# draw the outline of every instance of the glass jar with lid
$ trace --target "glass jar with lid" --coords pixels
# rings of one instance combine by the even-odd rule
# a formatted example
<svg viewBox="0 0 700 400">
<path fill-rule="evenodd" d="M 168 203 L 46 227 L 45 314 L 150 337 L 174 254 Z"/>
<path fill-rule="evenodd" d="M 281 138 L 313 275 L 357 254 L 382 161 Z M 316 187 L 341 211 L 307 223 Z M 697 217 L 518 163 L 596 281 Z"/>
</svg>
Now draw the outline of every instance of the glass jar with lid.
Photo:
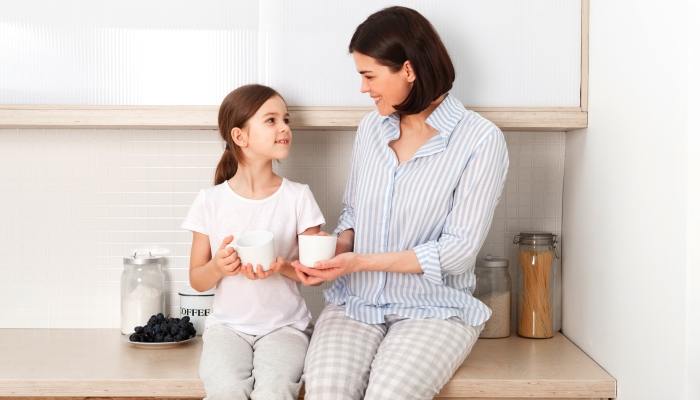
<svg viewBox="0 0 700 400">
<path fill-rule="evenodd" d="M 136 251 L 131 257 L 123 257 L 124 269 L 121 275 L 121 331 L 124 335 L 133 333 L 136 326 L 146 325 L 150 316 L 165 312 L 165 277 L 161 267 L 163 258 L 159 256 L 154 256 L 149 252 L 147 257 L 142 257 Z"/>
<path fill-rule="evenodd" d="M 556 248 L 556 235 L 545 232 L 522 232 L 514 237 L 514 243 L 519 244 L 518 253 L 520 268 L 520 277 L 518 281 L 518 316 L 517 331 L 518 335 L 531 338 L 551 338 L 553 334 L 554 292 L 554 274 L 552 266 L 553 259 L 559 257 Z"/>
<path fill-rule="evenodd" d="M 489 320 L 485 323 L 485 327 L 480 336 L 482 338 L 501 338 L 510 336 L 511 330 L 511 291 L 512 283 L 510 275 L 508 271 L 509 260 L 505 258 L 496 258 L 488 254 L 486 258 L 477 258 L 475 270 L 476 280 L 476 287 L 473 295 L 491 309 L 492 314 Z"/>
</svg>

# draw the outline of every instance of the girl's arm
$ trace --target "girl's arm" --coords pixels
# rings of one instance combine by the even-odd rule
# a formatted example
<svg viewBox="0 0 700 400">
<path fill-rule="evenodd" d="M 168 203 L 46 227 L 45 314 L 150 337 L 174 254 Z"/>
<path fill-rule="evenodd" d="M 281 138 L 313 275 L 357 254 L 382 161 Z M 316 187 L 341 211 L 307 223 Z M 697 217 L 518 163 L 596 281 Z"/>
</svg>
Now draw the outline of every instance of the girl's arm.
<svg viewBox="0 0 700 400">
<path fill-rule="evenodd" d="M 236 251 L 232 248 L 225 247 L 233 241 L 233 236 L 226 237 L 212 259 L 210 244 L 208 236 L 198 232 L 193 232 L 193 238 L 190 261 L 190 285 L 196 290 L 202 292 L 210 289 L 216 285 L 223 276 L 236 276 L 240 271 L 240 260 Z"/>
</svg>

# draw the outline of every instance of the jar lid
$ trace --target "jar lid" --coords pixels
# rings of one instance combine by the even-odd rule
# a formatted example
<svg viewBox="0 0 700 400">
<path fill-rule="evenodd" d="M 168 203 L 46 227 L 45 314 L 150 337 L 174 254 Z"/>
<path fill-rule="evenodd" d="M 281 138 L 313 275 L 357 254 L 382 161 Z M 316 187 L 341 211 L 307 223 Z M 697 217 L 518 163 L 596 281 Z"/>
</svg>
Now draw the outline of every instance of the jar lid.
<svg viewBox="0 0 700 400">
<path fill-rule="evenodd" d="M 133 265 L 162 264 L 163 256 L 153 256 L 151 252 L 148 252 L 148 257 L 139 256 L 139 254 L 144 252 L 134 252 L 133 256 L 125 257 L 123 259 L 124 264 Z"/>
<path fill-rule="evenodd" d="M 178 294 L 182 296 L 214 296 L 215 292 L 215 287 L 206 291 L 202 292 L 200 292 L 189 286 L 179 291 Z"/>
<path fill-rule="evenodd" d="M 476 258 L 476 267 L 508 267 L 510 261 L 506 258 L 496 258 L 491 256 L 489 253 L 486 258 Z"/>
<path fill-rule="evenodd" d="M 556 237 L 557 235 L 547 232 L 522 232 L 514 237 L 513 243 L 518 244 L 518 243 L 529 244 L 540 244 L 557 243 Z"/>
</svg>

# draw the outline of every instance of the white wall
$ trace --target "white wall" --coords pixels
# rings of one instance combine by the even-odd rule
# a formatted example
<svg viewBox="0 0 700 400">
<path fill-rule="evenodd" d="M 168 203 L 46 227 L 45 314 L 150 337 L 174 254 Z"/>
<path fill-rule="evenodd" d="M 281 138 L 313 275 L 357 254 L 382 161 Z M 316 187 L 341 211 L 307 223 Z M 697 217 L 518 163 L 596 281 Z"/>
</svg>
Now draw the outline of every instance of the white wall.
<svg viewBox="0 0 700 400">
<path fill-rule="evenodd" d="M 688 368 L 688 399 L 700 399 L 700 253 L 697 249 L 700 241 L 700 76 L 697 72 L 700 68 L 700 2 L 691 2 L 690 19 L 696 23 L 691 23 L 689 37 L 691 41 L 690 46 L 690 59 L 688 71 L 689 80 L 688 91 L 689 98 L 688 115 L 689 132 L 688 143 L 688 158 L 689 162 L 688 177 L 688 230 L 686 254 L 688 258 L 687 289 L 688 298 L 687 303 L 687 317 L 688 327 L 686 339 L 688 344 L 687 358 Z"/>
<path fill-rule="evenodd" d="M 690 290 L 697 291 L 699 286 L 689 287 L 688 276 L 697 283 L 697 266 L 690 266 L 691 246 L 697 249 L 697 230 L 694 242 L 690 242 L 688 219 L 691 211 L 689 199 L 697 200 L 697 164 L 694 172 L 689 170 L 689 120 L 697 121 L 697 108 L 689 108 L 689 76 L 698 72 L 689 70 L 689 1 L 660 2 L 613 1 L 592 1 L 590 9 L 590 73 L 589 124 L 587 129 L 567 133 L 567 148 L 564 185 L 563 233 L 567 239 L 563 258 L 563 333 L 618 380 L 618 400 L 699 398 L 688 396 L 688 349 L 694 346 L 696 356 L 698 336 L 689 337 L 688 322 L 698 319 L 697 303 L 690 305 Z M 686 314 L 694 307 L 695 315 Z"/>
<path fill-rule="evenodd" d="M 120 275 L 123 269 L 123 258 L 138 250 L 164 255 L 166 282 L 166 306 L 171 314 L 178 314 L 179 299 L 177 292 L 188 285 L 191 233 L 179 228 L 198 190 L 212 185 L 214 169 L 224 149 L 217 131 L 153 130 L 0 130 L 0 308 L 8 311 L 0 314 L 0 328 L 119 328 Z M 511 273 L 516 283 L 517 247 L 511 240 L 520 231 L 545 230 L 560 234 L 565 137 L 564 132 L 505 132 L 511 162 L 503 195 L 495 211 L 493 223 L 480 253 L 509 258 Z M 350 162 L 354 131 L 294 131 L 290 156 L 275 168 L 280 175 L 309 185 L 327 221 L 326 231 L 332 232 L 337 225 Z M 314 318 L 323 307 L 322 286 L 301 289 Z M 561 286 L 557 284 L 555 326 L 561 326 Z M 560 279 L 561 264 L 555 261 L 555 278 Z"/>
</svg>

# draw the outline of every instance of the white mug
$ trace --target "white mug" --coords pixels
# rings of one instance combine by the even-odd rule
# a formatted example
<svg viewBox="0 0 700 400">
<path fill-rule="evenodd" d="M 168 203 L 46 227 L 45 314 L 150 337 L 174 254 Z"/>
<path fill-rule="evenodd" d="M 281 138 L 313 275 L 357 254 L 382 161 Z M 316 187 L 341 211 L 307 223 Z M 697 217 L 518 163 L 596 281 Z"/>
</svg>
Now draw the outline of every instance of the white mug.
<svg viewBox="0 0 700 400">
<path fill-rule="evenodd" d="M 335 255 L 337 236 L 298 235 L 299 245 L 299 262 L 303 265 L 309 268 L 314 268 L 314 263 L 317 261 L 328 260 L 332 259 Z"/>
<path fill-rule="evenodd" d="M 270 264 L 276 260 L 276 254 L 274 240 L 274 233 L 267 231 L 255 231 L 244 234 L 225 247 L 233 247 L 241 260 L 242 265 L 251 264 L 256 272 L 256 265 L 261 265 L 264 271 L 270 270 Z"/>
</svg>

